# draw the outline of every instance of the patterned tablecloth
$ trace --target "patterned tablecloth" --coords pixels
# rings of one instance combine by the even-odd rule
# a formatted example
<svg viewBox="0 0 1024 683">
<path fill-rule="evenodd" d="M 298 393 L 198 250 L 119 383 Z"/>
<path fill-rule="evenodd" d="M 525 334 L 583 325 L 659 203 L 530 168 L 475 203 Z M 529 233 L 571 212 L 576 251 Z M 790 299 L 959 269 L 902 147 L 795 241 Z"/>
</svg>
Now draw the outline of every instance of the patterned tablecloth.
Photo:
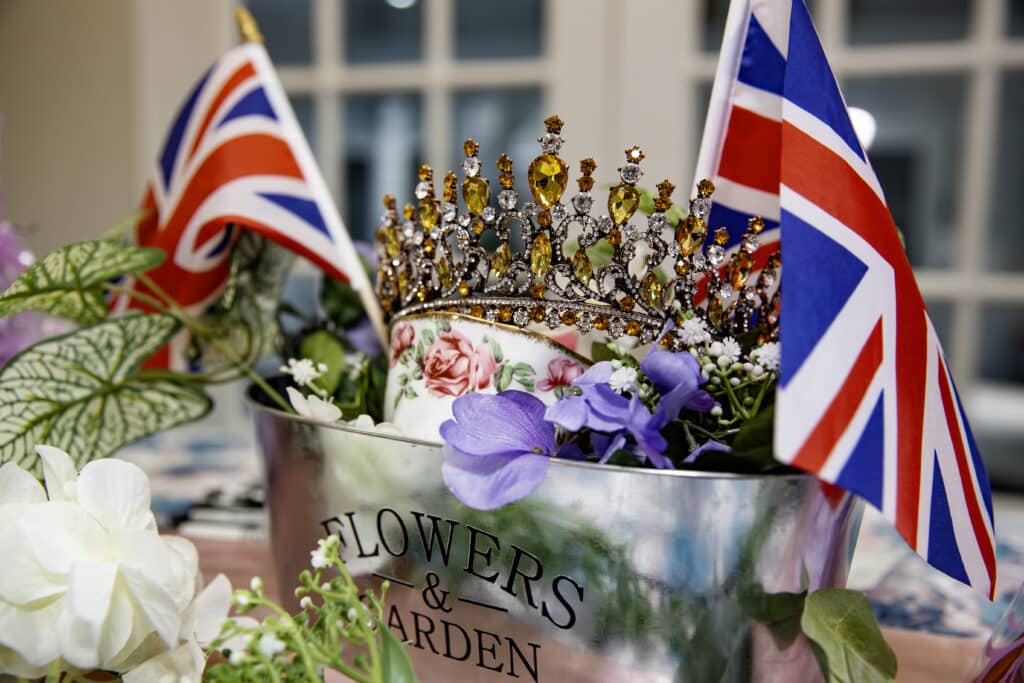
<svg viewBox="0 0 1024 683">
<path fill-rule="evenodd" d="M 1019 585 L 1024 581 L 1024 496 L 995 495 L 998 571 L 996 602 L 989 602 L 977 593 L 933 569 L 911 551 L 893 529 L 875 510 L 867 509 L 862 525 L 850 577 L 850 587 L 866 592 L 882 626 L 964 637 L 987 637 Z M 154 510 L 163 529 L 175 529 L 189 536 L 229 540 L 266 538 L 266 517 L 262 507 L 262 470 L 250 422 L 244 417 L 208 420 L 198 426 L 163 434 L 123 450 L 121 456 L 142 466 L 151 477 Z"/>
</svg>

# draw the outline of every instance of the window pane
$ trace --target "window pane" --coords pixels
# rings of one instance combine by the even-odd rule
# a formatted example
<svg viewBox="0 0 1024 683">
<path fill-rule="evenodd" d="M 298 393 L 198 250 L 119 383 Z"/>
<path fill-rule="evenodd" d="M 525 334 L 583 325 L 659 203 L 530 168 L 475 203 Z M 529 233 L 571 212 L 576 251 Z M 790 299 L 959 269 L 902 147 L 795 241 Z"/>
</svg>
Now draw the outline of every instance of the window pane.
<svg viewBox="0 0 1024 683">
<path fill-rule="evenodd" d="M 1009 0 L 1009 21 L 1008 23 L 1010 35 L 1015 37 L 1024 36 L 1024 0 Z"/>
<path fill-rule="evenodd" d="M 313 153 L 319 158 L 319 153 L 316 134 L 314 103 L 312 97 L 303 95 L 290 95 L 289 99 L 299 124 Z"/>
<path fill-rule="evenodd" d="M 1024 363 L 1019 362 L 1024 350 L 1024 305 L 990 305 L 982 308 L 981 331 L 979 345 L 980 375 L 986 381 L 980 384 L 973 393 L 968 409 L 979 446 L 988 467 L 989 474 L 994 484 L 1024 489 L 1024 469 L 1021 465 L 1020 455 L 1024 450 L 1024 430 L 1020 418 L 1024 413 Z"/>
<path fill-rule="evenodd" d="M 989 223 L 988 250 L 988 266 L 994 269 L 1024 270 L 1024 194 L 1020 191 L 1024 183 L 1024 133 L 1020 125 L 1024 112 L 1024 72 L 1019 71 L 1004 75 L 1002 80 L 998 143 L 995 155 L 996 166 L 993 184 L 992 218 Z"/>
<path fill-rule="evenodd" d="M 970 0 L 928 0 L 926 7 L 918 0 L 851 0 L 849 20 L 849 42 L 853 44 L 871 44 L 895 42 L 952 40 L 965 38 L 968 32 L 970 17 Z"/>
<path fill-rule="evenodd" d="M 455 7 L 455 55 L 459 59 L 502 58 L 531 57 L 541 55 L 542 11 L 540 0 L 457 0 Z"/>
<path fill-rule="evenodd" d="M 456 169 L 461 181 L 461 162 L 465 158 L 461 145 L 466 138 L 473 138 L 480 146 L 479 156 L 482 166 L 481 175 L 491 181 L 491 203 L 496 206 L 498 172 L 495 163 L 500 154 L 507 153 L 514 161 L 513 172 L 516 178 L 515 188 L 520 194 L 520 203 L 531 199 L 526 179 L 528 165 L 541 151 L 536 139 L 544 132 L 543 120 L 545 115 L 541 110 L 541 92 L 537 89 L 519 89 L 515 90 L 480 90 L 456 92 L 454 96 L 454 113 L 451 137 L 452 143 L 451 168 Z"/>
<path fill-rule="evenodd" d="M 259 24 L 270 57 L 276 65 L 310 64 L 312 59 L 311 14 L 311 0 L 247 0 L 246 4 Z"/>
<path fill-rule="evenodd" d="M 957 244 L 953 229 L 957 209 L 962 165 L 961 143 L 965 85 L 965 77 L 958 75 L 849 79 L 843 88 L 848 106 L 864 108 L 876 117 L 878 131 L 869 155 L 897 225 L 903 233 L 909 258 L 913 266 L 944 267 L 952 265 Z"/>
<path fill-rule="evenodd" d="M 718 52 L 721 46 L 730 0 L 704 0 L 702 12 L 703 21 L 700 41 L 705 52 Z M 813 19 L 817 8 L 817 0 L 805 0 Z"/>
<path fill-rule="evenodd" d="M 423 3 L 416 0 L 345 0 L 344 5 L 345 61 L 352 63 L 414 61 L 421 59 L 423 50 Z"/>
<path fill-rule="evenodd" d="M 345 185 L 342 194 L 342 209 L 345 222 L 354 238 L 371 241 L 383 212 L 382 197 L 389 192 L 397 197 L 400 205 L 412 201 L 418 165 L 423 158 L 422 139 L 422 102 L 418 94 L 353 95 L 345 99 L 343 109 L 345 142 L 343 156 Z"/>
<path fill-rule="evenodd" d="M 951 357 L 953 353 L 953 303 L 946 301 L 926 301 L 926 305 L 929 316 L 935 328 L 944 351 L 947 357 Z"/>
</svg>

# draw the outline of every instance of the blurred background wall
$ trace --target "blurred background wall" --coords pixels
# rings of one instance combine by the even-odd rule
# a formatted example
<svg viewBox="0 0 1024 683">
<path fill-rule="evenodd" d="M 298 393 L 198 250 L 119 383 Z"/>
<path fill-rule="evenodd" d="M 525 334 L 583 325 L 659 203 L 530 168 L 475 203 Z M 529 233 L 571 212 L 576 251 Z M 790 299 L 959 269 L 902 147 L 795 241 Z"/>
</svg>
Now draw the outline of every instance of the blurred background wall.
<svg viewBox="0 0 1024 683">
<path fill-rule="evenodd" d="M 566 121 L 564 158 L 596 157 L 599 181 L 611 182 L 626 146 L 639 143 L 649 153 L 644 167 L 650 184 L 666 176 L 683 186 L 690 183 L 728 2 L 717 0 L 249 0 L 299 117 L 350 230 L 356 237 L 372 234 L 385 191 L 410 200 L 415 169 L 422 160 L 444 170 L 460 163 L 463 138 L 476 138 L 488 173 L 501 152 L 512 154 L 522 179 L 547 113 L 558 112 Z M 877 118 L 878 134 L 870 155 L 895 216 L 995 480 L 1024 487 L 1024 0 L 808 0 L 823 41 L 850 105 L 864 108 Z M 230 0 L 0 0 L 0 110 L 7 118 L 0 142 L 0 175 L 7 194 L 6 217 L 27 228 L 37 250 L 101 232 L 134 209 L 173 110 L 209 62 L 235 41 Z"/>
</svg>

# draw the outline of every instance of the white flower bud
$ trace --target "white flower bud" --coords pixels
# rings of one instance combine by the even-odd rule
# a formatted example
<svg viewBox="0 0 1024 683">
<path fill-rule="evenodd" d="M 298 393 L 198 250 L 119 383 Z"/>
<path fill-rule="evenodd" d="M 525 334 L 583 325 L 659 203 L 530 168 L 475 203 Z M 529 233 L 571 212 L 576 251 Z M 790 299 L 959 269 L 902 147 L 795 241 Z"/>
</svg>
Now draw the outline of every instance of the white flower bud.
<svg viewBox="0 0 1024 683">
<path fill-rule="evenodd" d="M 709 411 L 712 416 L 719 417 L 724 413 L 720 405 L 716 405 Z"/>
<path fill-rule="evenodd" d="M 311 609 L 313 606 L 313 602 L 311 598 L 307 595 L 301 599 L 299 604 L 301 609 Z"/>
<path fill-rule="evenodd" d="M 251 577 L 250 587 L 253 592 L 260 592 L 263 588 L 263 582 L 261 578 L 257 576 Z"/>
</svg>

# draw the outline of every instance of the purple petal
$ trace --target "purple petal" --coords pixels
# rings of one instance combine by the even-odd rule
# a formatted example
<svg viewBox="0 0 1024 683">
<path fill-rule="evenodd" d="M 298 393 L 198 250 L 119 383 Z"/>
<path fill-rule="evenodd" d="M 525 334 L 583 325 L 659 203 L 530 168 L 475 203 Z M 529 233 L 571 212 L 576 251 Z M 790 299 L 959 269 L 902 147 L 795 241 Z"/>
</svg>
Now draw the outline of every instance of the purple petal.
<svg viewBox="0 0 1024 683">
<path fill-rule="evenodd" d="M 550 462 L 550 457 L 527 453 L 516 455 L 473 455 L 461 452 L 447 443 L 443 449 L 444 459 L 442 474 L 446 485 L 456 498 L 469 507 L 482 510 L 491 510 L 521 499 L 533 492 L 542 483 Z"/>
<path fill-rule="evenodd" d="M 600 463 L 605 463 L 618 451 L 624 448 L 626 444 L 626 436 L 622 433 L 611 435 L 591 434 L 591 441 L 595 450 L 595 454 L 598 458 Z"/>
<path fill-rule="evenodd" d="M 349 342 L 358 350 L 370 356 L 373 356 L 383 352 L 379 337 L 368 318 L 363 318 L 352 327 L 345 331 L 345 335 Z"/>
<path fill-rule="evenodd" d="M 527 393 L 514 390 L 495 395 L 479 394 L 467 394 L 455 400 L 453 407 L 454 420 L 448 420 L 441 425 L 440 433 L 443 440 L 462 452 L 473 455 L 513 455 L 539 449 L 546 454 L 552 453 L 555 447 L 554 426 L 544 420 L 545 405 L 541 400 Z"/>
<path fill-rule="evenodd" d="M 715 451 L 728 453 L 732 450 L 730 446 L 710 439 L 695 449 L 684 459 L 683 463 L 693 463 L 701 455 L 707 451 Z"/>
<path fill-rule="evenodd" d="M 603 361 L 595 364 L 588 368 L 584 373 L 573 382 L 573 386 L 584 386 L 598 384 L 607 384 L 615 369 L 610 361 Z"/>
<path fill-rule="evenodd" d="M 600 431 L 615 432 L 622 428 L 628 414 L 628 399 L 616 393 L 605 384 L 594 384 L 581 387 L 583 394 L 565 396 L 546 410 L 545 419 L 562 426 L 570 431 L 578 431 L 584 427 Z"/>
<path fill-rule="evenodd" d="M 641 369 L 662 393 L 673 390 L 681 384 L 699 386 L 703 381 L 699 362 L 688 352 L 674 352 L 655 350 L 647 354 L 640 363 Z"/>
<path fill-rule="evenodd" d="M 570 442 L 560 447 L 557 453 L 557 457 L 568 460 L 583 460 L 586 456 L 576 443 Z"/>
</svg>

